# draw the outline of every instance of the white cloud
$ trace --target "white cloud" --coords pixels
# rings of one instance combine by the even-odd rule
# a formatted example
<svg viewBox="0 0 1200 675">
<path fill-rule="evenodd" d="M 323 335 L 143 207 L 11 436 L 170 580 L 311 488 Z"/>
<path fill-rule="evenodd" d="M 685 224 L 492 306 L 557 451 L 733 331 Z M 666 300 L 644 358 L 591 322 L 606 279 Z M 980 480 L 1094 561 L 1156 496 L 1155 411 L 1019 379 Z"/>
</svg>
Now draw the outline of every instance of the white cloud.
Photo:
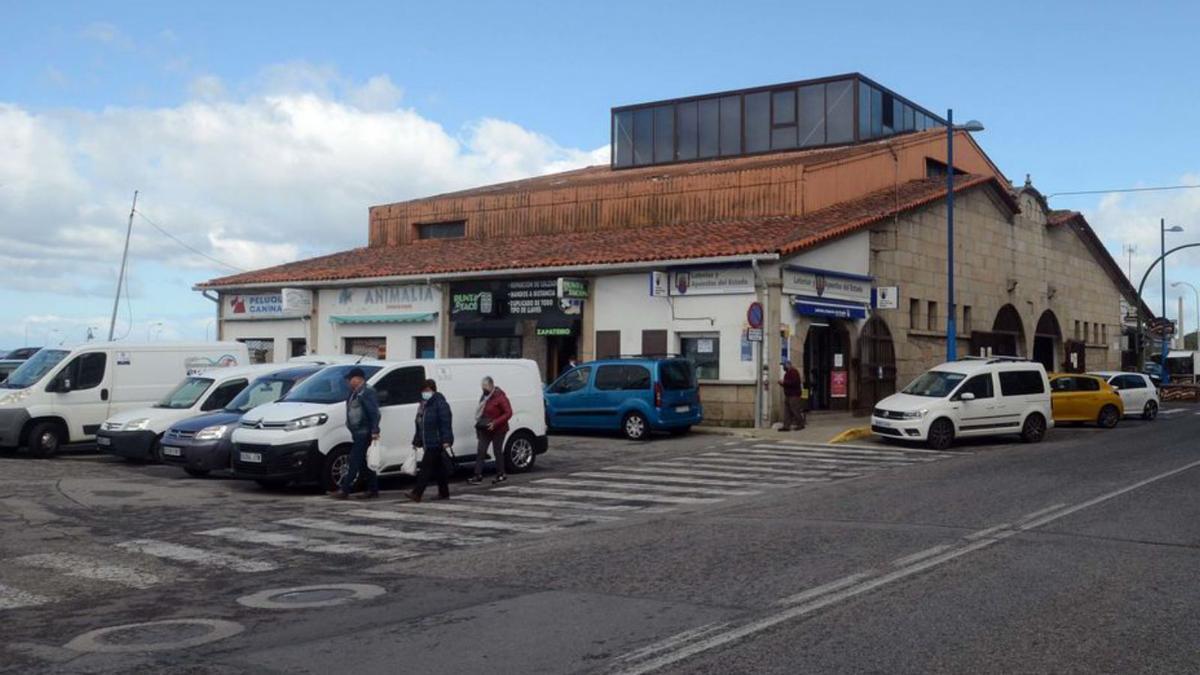
<svg viewBox="0 0 1200 675">
<path fill-rule="evenodd" d="M 130 49 L 133 45 L 132 40 L 127 36 L 114 24 L 104 21 L 99 21 L 88 24 L 81 31 L 81 36 L 108 46 L 124 49 Z"/>
<path fill-rule="evenodd" d="M 203 75 L 193 79 L 189 84 L 188 89 L 190 95 L 194 98 L 206 101 L 220 99 L 225 96 L 225 89 L 224 84 L 220 78 L 214 75 Z"/>
</svg>

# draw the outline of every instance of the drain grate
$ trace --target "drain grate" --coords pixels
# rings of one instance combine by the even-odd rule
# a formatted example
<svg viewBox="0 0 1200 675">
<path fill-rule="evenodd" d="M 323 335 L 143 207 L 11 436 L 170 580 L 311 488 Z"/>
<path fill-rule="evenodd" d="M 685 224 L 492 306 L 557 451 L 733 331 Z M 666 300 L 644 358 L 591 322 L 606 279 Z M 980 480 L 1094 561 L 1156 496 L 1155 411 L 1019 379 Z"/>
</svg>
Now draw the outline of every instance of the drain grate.
<svg viewBox="0 0 1200 675">
<path fill-rule="evenodd" d="M 264 609 L 299 609 L 335 606 L 358 600 L 367 600 L 386 593 L 385 589 L 379 586 L 366 584 L 327 584 L 280 589 L 273 589 L 259 592 L 239 598 L 236 602 L 248 607 Z"/>
</svg>

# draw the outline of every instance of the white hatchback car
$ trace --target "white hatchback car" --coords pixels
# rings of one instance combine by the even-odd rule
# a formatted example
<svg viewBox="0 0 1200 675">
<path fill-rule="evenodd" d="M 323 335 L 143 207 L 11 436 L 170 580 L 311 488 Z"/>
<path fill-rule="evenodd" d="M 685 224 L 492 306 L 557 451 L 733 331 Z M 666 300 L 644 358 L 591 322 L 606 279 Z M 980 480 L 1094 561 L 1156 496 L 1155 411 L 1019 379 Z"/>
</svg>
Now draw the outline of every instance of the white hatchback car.
<svg viewBox="0 0 1200 675">
<path fill-rule="evenodd" d="M 1106 380 L 1118 393 L 1122 399 L 1126 418 L 1139 415 L 1146 420 L 1154 420 L 1158 415 L 1160 404 L 1160 399 L 1158 390 L 1149 376 L 1139 373 L 1106 371 L 1090 373 Z"/>
<path fill-rule="evenodd" d="M 873 412 L 871 427 L 875 435 L 890 439 L 926 443 L 933 449 L 947 449 L 959 437 L 1018 434 L 1024 442 L 1040 442 L 1053 424 L 1049 382 L 1043 366 L 1037 362 L 999 358 L 969 358 L 940 365 L 922 374 L 901 392 L 880 400 Z"/>
</svg>

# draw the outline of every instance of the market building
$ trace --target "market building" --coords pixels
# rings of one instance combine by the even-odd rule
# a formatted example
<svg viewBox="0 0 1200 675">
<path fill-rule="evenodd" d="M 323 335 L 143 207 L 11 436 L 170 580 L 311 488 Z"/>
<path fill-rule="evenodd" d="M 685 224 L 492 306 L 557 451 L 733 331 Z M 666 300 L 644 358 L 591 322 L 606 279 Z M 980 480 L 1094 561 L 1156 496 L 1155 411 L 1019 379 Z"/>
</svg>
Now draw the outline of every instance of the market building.
<svg viewBox="0 0 1200 675">
<path fill-rule="evenodd" d="M 367 247 L 214 280 L 198 286 L 221 297 L 221 335 L 226 338 L 274 337 L 278 359 L 282 341 L 305 335 L 309 352 L 374 353 L 395 359 L 426 356 L 521 357 L 537 360 L 548 382 L 570 361 L 625 355 L 683 354 L 693 362 L 709 422 L 739 425 L 754 423 L 757 387 L 764 387 L 762 415 L 778 418 L 780 362 L 789 358 L 803 370 L 813 409 L 864 409 L 946 356 L 946 255 L 947 135 L 943 119 L 859 74 L 613 108 L 611 164 L 370 208 Z M 953 133 L 959 353 L 1034 357 L 1052 370 L 1116 368 L 1122 364 L 1122 302 L 1136 302 L 1136 293 L 1080 213 L 1053 211 L 1031 183 L 1015 189 L 967 132 Z M 282 293 L 295 289 L 313 292 L 312 304 L 303 315 L 239 322 L 224 308 L 238 294 Z M 763 330 L 748 330 L 748 308 L 757 301 L 763 308 Z"/>
</svg>

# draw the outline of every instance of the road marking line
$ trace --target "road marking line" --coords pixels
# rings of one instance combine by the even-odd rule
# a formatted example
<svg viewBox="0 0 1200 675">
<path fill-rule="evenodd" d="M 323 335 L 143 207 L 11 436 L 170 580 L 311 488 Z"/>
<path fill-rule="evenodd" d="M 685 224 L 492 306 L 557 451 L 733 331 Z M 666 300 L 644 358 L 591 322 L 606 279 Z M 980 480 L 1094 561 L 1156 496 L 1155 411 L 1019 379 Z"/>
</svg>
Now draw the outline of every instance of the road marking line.
<svg viewBox="0 0 1200 675">
<path fill-rule="evenodd" d="M 890 572 L 832 592 L 816 595 L 809 601 L 737 626 L 731 623 L 718 635 L 695 640 L 671 652 L 619 671 L 623 675 L 636 675 L 652 672 L 721 646 L 739 641 L 780 624 L 806 615 L 832 605 L 996 544 L 1007 539 L 1148 485 L 1200 466 L 1199 460 L 1065 508 L 1058 505 L 1033 512 L 1018 520 L 1020 524 L 1006 529 L 988 528 L 966 536 L 968 541 L 941 553 L 924 557 L 920 560 Z M 990 531 L 991 535 L 984 537 L 982 533 Z"/>
<path fill-rule="evenodd" d="M 745 459 L 748 463 L 752 462 L 756 465 L 785 467 L 790 466 L 844 466 L 856 469 L 873 470 L 879 470 L 890 467 L 886 464 L 860 461 L 826 458 L 797 456 L 793 457 L 777 457 L 754 453 Z"/>
<path fill-rule="evenodd" d="M 842 472 L 832 468 L 802 468 L 794 469 L 777 466 L 761 467 L 749 466 L 737 460 L 698 459 L 683 461 L 651 461 L 644 464 L 668 467 L 691 467 L 702 469 L 725 471 L 724 475 L 754 478 L 764 477 L 771 480 L 783 480 L 789 477 L 843 478 L 856 477 L 862 474 Z M 785 466 L 794 466 L 794 463 L 789 463 Z"/>
<path fill-rule="evenodd" d="M 506 496 L 487 494 L 460 494 L 455 496 L 456 501 L 470 501 L 502 505 L 528 505 L 554 507 L 588 511 L 613 512 L 632 512 L 663 513 L 672 511 L 672 509 L 639 505 L 619 504 L 599 504 L 591 502 L 582 502 L 567 500 Z"/>
<path fill-rule="evenodd" d="M 729 623 L 715 623 L 706 624 L 671 637 L 665 640 L 653 643 L 637 650 L 618 657 L 616 661 L 635 661 L 670 649 L 678 644 L 703 637 L 719 630 L 723 630 Z"/>
<path fill-rule="evenodd" d="M 831 447 L 787 446 L 769 444 L 755 444 L 752 449 L 771 450 L 788 454 L 799 454 L 806 453 L 827 456 L 868 459 L 886 461 L 925 462 L 936 461 L 939 458 L 923 457 L 910 457 L 898 452 L 887 451 L 844 449 Z"/>
<path fill-rule="evenodd" d="M 445 516 L 422 512 L 407 512 L 360 509 L 351 511 L 349 515 L 365 518 L 390 521 L 423 523 L 473 529 L 503 530 L 507 531 L 533 533 L 543 533 L 561 529 L 560 526 L 550 524 L 536 525 L 509 522 L 491 519 L 466 518 L 449 515 Z"/>
<path fill-rule="evenodd" d="M 912 453 L 938 455 L 945 457 L 962 456 L 961 452 L 953 452 L 939 451 L 916 447 L 911 445 L 895 446 L 840 443 L 832 444 L 818 444 L 795 441 L 780 441 L 777 443 L 802 447 L 817 447 L 833 449 L 839 449 L 843 448 L 876 451 L 892 451 L 904 453 Z"/>
<path fill-rule="evenodd" d="M 0 584 L 0 610 L 4 610 L 43 605 L 57 600 L 54 598 L 40 595 L 22 590 L 2 584 Z"/>
<path fill-rule="evenodd" d="M 742 482 L 759 486 L 776 484 L 783 486 L 791 484 L 793 479 L 780 476 L 762 475 L 749 476 L 743 473 L 731 475 L 727 468 L 720 470 L 695 470 L 680 468 L 668 468 L 657 466 L 666 463 L 655 463 L 656 466 L 645 466 L 652 463 L 644 463 L 634 466 L 624 466 L 616 465 L 603 467 L 603 471 L 626 472 L 636 471 L 640 475 L 690 477 L 694 477 L 706 480 L 714 480 L 725 481 L 733 478 L 737 482 Z M 692 466 L 687 463 L 678 463 L 679 466 Z"/>
<path fill-rule="evenodd" d="M 747 481 L 714 480 L 712 479 L 645 472 L 638 469 L 630 469 L 631 472 L 625 472 L 609 470 L 592 472 L 588 471 L 571 473 L 567 478 L 589 478 L 610 479 L 626 481 L 690 485 L 702 487 L 732 488 L 765 487 L 762 483 Z"/>
<path fill-rule="evenodd" d="M 715 455 L 711 456 L 703 455 L 687 461 L 689 464 L 712 463 L 725 464 L 735 469 L 742 467 L 749 469 L 756 469 L 764 471 L 789 470 L 801 470 L 805 468 L 798 459 L 779 460 L 756 457 L 750 457 L 736 458 L 725 455 Z M 807 467 L 810 472 L 817 469 L 814 467 Z"/>
<path fill-rule="evenodd" d="M 507 486 L 493 490 L 522 494 L 586 497 L 630 501 L 641 501 L 668 504 L 707 504 L 721 502 L 720 498 L 677 497 L 669 496 L 610 491 L 561 489 L 543 487 Z"/>
<path fill-rule="evenodd" d="M 116 548 L 178 562 L 202 564 L 211 567 L 219 567 L 249 573 L 271 571 L 277 569 L 276 565 L 270 562 L 248 559 L 224 553 L 163 541 L 148 539 L 137 539 L 116 544 Z"/>
<path fill-rule="evenodd" d="M 892 561 L 893 567 L 902 567 L 953 548 L 954 544 L 943 544 L 934 546 L 912 554 L 898 558 Z"/>
<path fill-rule="evenodd" d="M 109 582 L 135 589 L 145 589 L 160 583 L 161 579 L 157 575 L 127 566 L 104 562 L 84 556 L 68 553 L 43 553 L 28 555 L 11 559 L 11 561 L 23 565 L 54 570 L 68 576 L 102 582 Z"/>
<path fill-rule="evenodd" d="M 510 516 L 557 521 L 565 521 L 569 523 L 578 523 L 594 521 L 617 521 L 620 517 L 595 514 L 561 514 L 543 510 L 534 510 L 514 508 L 507 506 L 500 506 L 493 512 L 482 512 L 479 506 L 467 504 L 454 504 L 443 501 L 442 502 L 406 504 L 404 508 L 409 509 L 437 511 L 464 512 L 480 515 Z M 459 495 L 455 499 L 461 499 L 464 495 Z"/>
<path fill-rule="evenodd" d="M 550 485 L 570 487 L 595 487 L 604 488 L 613 487 L 628 490 L 638 490 L 652 492 L 660 492 L 670 494 L 691 494 L 696 493 L 729 496 L 745 496 L 761 494 L 762 490 L 739 490 L 708 488 L 701 487 L 691 488 L 674 486 L 643 484 L 636 484 L 620 481 L 606 481 L 583 479 L 578 480 L 567 478 L 562 479 L 552 478 L 533 480 L 530 485 Z"/>
<path fill-rule="evenodd" d="M 493 537 L 486 536 L 449 534 L 442 532 L 412 531 L 374 525 L 352 524 L 323 519 L 303 518 L 291 518 L 274 522 L 281 525 L 333 532 L 345 535 L 357 535 L 389 539 L 428 542 L 442 542 L 457 545 L 474 545 L 494 541 Z"/>
<path fill-rule="evenodd" d="M 1180 413 L 1186 410 L 1182 408 L 1176 408 L 1174 409 L 1166 409 L 1160 410 L 1160 415 L 1164 415 Z"/>
<path fill-rule="evenodd" d="M 792 452 L 750 448 L 740 451 L 747 454 L 766 457 L 773 457 L 781 459 L 808 459 L 827 460 L 841 462 L 852 462 L 862 464 L 878 464 L 885 465 L 890 464 L 898 466 L 926 462 L 932 460 L 884 457 L 859 457 L 821 451 L 799 450 Z"/>
<path fill-rule="evenodd" d="M 867 570 L 803 591 L 779 600 L 775 604 L 783 606 L 789 606 L 805 602 L 819 596 L 850 586 L 875 574 L 876 570 Z"/>
<path fill-rule="evenodd" d="M 272 532 L 230 527 L 197 532 L 200 535 L 221 538 L 236 542 L 263 545 L 279 548 L 325 554 L 340 555 L 353 555 L 394 560 L 419 555 L 414 552 L 395 549 L 370 547 L 347 543 L 332 543 L 313 538 L 278 532 Z"/>
</svg>

